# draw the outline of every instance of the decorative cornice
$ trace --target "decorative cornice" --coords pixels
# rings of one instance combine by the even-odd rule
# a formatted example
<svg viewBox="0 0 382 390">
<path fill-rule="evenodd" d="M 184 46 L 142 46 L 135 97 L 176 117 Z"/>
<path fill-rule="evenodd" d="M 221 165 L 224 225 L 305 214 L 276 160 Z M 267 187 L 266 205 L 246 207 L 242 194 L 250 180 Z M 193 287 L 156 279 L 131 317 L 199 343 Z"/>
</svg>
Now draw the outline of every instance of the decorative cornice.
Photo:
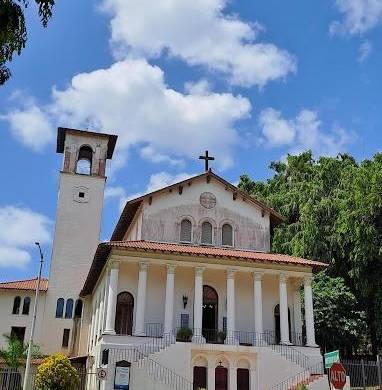
<svg viewBox="0 0 382 390">
<path fill-rule="evenodd" d="M 201 277 L 202 275 L 203 277 L 203 274 L 205 267 L 195 267 L 195 276 Z"/>
<path fill-rule="evenodd" d="M 254 273 L 253 271 L 253 276 L 255 281 L 262 281 L 263 275 L 264 277 L 264 272 L 260 272 L 256 271 Z"/>
<path fill-rule="evenodd" d="M 172 264 L 168 264 L 166 265 L 167 271 L 167 273 L 172 274 L 176 273 L 175 272 L 175 270 L 176 266 Z"/>
<path fill-rule="evenodd" d="M 119 269 L 120 263 L 120 261 L 118 260 L 111 260 L 110 263 L 109 268 L 112 269 Z"/>
<path fill-rule="evenodd" d="M 148 265 L 148 262 L 139 262 L 139 271 L 147 271 L 148 267 L 149 263 Z"/>
<path fill-rule="evenodd" d="M 231 269 L 227 269 L 227 278 L 229 279 L 233 279 L 235 277 L 235 273 L 238 271 L 235 269 L 229 268 Z"/>
<path fill-rule="evenodd" d="M 304 285 L 307 286 L 311 286 L 313 278 L 312 276 L 305 276 L 304 279 Z"/>
<path fill-rule="evenodd" d="M 288 279 L 288 276 L 284 273 L 280 273 L 279 275 L 279 279 L 280 283 L 286 283 Z"/>
</svg>

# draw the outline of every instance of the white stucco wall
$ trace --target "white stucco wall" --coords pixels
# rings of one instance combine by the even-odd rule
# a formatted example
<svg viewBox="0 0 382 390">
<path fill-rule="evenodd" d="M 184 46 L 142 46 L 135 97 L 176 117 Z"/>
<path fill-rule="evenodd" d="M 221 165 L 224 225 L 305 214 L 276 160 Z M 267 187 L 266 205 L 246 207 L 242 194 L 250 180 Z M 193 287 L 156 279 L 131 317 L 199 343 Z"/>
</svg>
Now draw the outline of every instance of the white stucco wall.
<svg viewBox="0 0 382 390">
<path fill-rule="evenodd" d="M 181 196 L 176 189 L 152 195 L 151 204 L 147 198 L 143 204 L 142 210 L 125 237 L 125 240 L 134 240 L 141 239 L 168 242 L 179 242 L 179 235 L 180 223 L 183 217 L 189 217 L 193 224 L 193 244 L 199 244 L 202 221 L 209 220 L 214 227 L 213 245 L 221 245 L 221 227 L 226 221 L 234 227 L 234 247 L 264 251 L 270 251 L 270 221 L 269 214 L 262 212 L 261 208 L 239 196 L 234 200 L 231 190 L 226 190 L 224 185 L 212 178 L 208 184 L 204 177 L 192 180 L 192 185 L 184 185 Z M 214 194 L 217 200 L 216 206 L 210 210 L 200 205 L 200 195 L 205 192 L 209 192 Z"/>
<path fill-rule="evenodd" d="M 25 343 L 27 343 L 29 339 L 35 298 L 35 291 L 5 290 L 1 289 L 0 292 L 0 349 L 6 347 L 6 341 L 3 335 L 10 335 L 12 326 L 19 327 L 26 327 L 25 336 Z M 35 344 L 41 345 L 43 337 L 42 328 L 44 313 L 46 294 L 45 292 L 40 292 L 35 334 L 34 341 L 35 339 Z M 31 301 L 29 315 L 23 315 L 22 313 L 23 301 L 25 297 L 30 297 Z M 19 314 L 12 314 L 14 299 L 17 296 L 21 297 L 21 302 Z"/>
</svg>

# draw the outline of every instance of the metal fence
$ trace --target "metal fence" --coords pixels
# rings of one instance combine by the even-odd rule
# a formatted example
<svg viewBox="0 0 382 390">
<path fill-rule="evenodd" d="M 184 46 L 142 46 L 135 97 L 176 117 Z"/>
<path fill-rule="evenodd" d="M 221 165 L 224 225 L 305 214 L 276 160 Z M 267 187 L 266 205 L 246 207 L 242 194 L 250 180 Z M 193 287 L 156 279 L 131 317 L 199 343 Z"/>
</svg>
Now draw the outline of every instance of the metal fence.
<svg viewBox="0 0 382 390">
<path fill-rule="evenodd" d="M 376 361 L 360 360 L 346 360 L 342 359 L 341 361 L 345 368 L 347 374 L 350 378 L 351 389 L 358 390 L 382 390 L 382 363 L 380 358 L 378 357 Z"/>
</svg>

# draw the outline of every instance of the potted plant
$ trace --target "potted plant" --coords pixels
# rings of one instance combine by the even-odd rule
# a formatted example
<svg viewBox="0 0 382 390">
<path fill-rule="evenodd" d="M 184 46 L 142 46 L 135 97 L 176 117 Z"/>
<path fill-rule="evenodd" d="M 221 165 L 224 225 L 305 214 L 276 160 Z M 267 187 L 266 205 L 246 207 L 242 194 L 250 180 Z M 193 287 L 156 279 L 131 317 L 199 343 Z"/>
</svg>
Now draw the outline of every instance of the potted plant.
<svg viewBox="0 0 382 390">
<path fill-rule="evenodd" d="M 224 331 L 218 331 L 217 336 L 217 341 L 220 343 L 224 343 L 226 339 L 226 332 Z"/>
<path fill-rule="evenodd" d="M 186 327 L 181 327 L 183 328 L 179 328 L 177 332 L 177 340 L 179 341 L 188 342 L 190 341 L 193 334 L 193 332 L 190 328 Z"/>
</svg>

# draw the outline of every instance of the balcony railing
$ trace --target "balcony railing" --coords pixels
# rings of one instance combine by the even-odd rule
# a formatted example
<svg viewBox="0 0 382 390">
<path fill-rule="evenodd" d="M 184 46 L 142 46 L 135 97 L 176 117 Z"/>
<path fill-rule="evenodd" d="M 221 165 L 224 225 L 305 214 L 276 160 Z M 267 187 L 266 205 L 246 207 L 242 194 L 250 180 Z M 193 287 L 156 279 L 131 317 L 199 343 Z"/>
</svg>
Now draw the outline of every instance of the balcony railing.
<svg viewBox="0 0 382 390">
<path fill-rule="evenodd" d="M 176 340 L 186 342 L 193 341 L 199 343 L 222 344 L 235 344 L 245 346 L 259 346 L 276 345 L 280 343 L 279 338 L 275 331 L 265 331 L 262 333 L 247 331 L 226 331 L 215 329 L 200 329 L 178 328 L 175 330 Z M 302 334 L 291 332 L 291 344 L 297 346 L 304 346 L 304 338 Z"/>
</svg>

